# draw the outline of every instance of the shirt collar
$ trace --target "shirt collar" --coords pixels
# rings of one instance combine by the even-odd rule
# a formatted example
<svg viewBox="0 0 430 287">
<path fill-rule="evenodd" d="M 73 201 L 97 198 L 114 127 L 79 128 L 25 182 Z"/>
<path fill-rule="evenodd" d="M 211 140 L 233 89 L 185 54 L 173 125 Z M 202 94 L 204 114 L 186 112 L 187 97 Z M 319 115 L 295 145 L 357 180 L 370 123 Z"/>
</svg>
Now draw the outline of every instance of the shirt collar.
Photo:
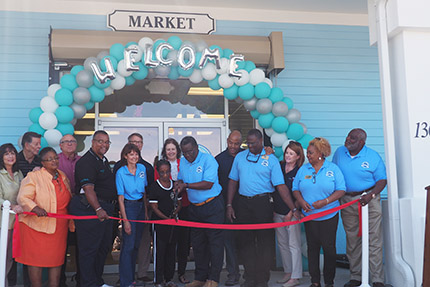
<svg viewBox="0 0 430 287">
<path fill-rule="evenodd" d="M 107 159 L 104 155 L 102 159 L 92 150 L 92 148 L 89 149 L 89 150 L 89 151 L 91 155 L 92 155 L 98 160 L 102 161 L 104 163 L 109 161 Z"/>
<path fill-rule="evenodd" d="M 357 158 L 363 156 L 364 156 L 365 152 L 366 154 L 367 149 L 368 148 L 364 145 L 360 151 L 359 153 L 354 156 L 351 156 L 351 155 L 348 149 L 345 146 L 346 152 L 346 154 L 351 158 Z"/>
</svg>

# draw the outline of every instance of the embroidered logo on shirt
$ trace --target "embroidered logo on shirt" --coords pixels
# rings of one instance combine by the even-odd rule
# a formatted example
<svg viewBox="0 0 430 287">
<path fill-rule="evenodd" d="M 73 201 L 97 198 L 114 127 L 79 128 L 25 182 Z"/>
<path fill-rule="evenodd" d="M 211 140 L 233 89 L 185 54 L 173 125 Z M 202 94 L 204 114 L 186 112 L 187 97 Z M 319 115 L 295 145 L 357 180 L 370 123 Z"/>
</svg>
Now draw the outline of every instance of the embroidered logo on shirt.
<svg viewBox="0 0 430 287">
<path fill-rule="evenodd" d="M 262 166 L 266 166 L 266 168 L 269 164 L 268 160 L 263 160 L 261 164 Z"/>
<path fill-rule="evenodd" d="M 267 159 L 265 160 L 269 159 L 269 156 L 268 155 L 264 155 L 260 158 L 265 159 Z"/>
<path fill-rule="evenodd" d="M 201 173 L 203 170 L 204 169 L 200 166 L 199 165 L 196 169 L 197 174 L 198 173 Z"/>
<path fill-rule="evenodd" d="M 368 169 L 370 166 L 368 162 L 363 162 L 361 165 L 361 167 Z"/>
<path fill-rule="evenodd" d="M 334 177 L 334 175 L 333 171 L 327 171 L 326 174 L 327 177 Z"/>
<path fill-rule="evenodd" d="M 306 174 L 305 179 L 311 179 L 312 177 L 312 175 L 307 175 Z"/>
<path fill-rule="evenodd" d="M 139 173 L 139 177 L 142 178 L 146 177 L 145 176 L 145 171 L 144 173 L 143 171 Z"/>
</svg>

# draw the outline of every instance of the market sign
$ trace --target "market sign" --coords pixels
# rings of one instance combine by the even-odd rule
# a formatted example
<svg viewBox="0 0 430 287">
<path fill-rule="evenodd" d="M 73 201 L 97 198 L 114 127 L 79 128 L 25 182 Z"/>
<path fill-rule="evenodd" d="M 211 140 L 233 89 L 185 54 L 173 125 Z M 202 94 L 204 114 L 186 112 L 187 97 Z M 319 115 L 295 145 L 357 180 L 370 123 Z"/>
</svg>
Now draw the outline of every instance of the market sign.
<svg viewBox="0 0 430 287">
<path fill-rule="evenodd" d="M 107 24 L 108 27 L 115 31 L 155 32 L 181 33 L 204 34 L 212 34 L 215 30 L 215 20 L 207 14 L 199 13 L 188 13 L 166 12 L 141 11 L 123 10 L 116 10 L 109 14 L 108 13 Z"/>
</svg>

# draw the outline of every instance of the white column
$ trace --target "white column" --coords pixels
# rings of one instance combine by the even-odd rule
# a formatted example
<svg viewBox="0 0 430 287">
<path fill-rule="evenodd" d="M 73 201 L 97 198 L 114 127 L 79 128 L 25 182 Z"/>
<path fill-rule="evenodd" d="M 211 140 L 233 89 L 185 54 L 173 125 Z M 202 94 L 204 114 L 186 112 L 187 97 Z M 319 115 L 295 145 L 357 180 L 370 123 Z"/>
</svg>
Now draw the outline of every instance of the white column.
<svg viewBox="0 0 430 287">
<path fill-rule="evenodd" d="M 0 234 L 0 287 L 5 287 L 6 269 L 7 246 L 8 244 L 8 230 L 9 220 L 10 202 L 6 200 L 3 204 L 2 216 Z"/>
<path fill-rule="evenodd" d="M 364 205 L 366 206 L 362 206 L 361 216 L 362 216 L 361 220 L 362 224 L 362 275 L 361 283 L 360 287 L 370 287 L 369 282 L 369 224 L 368 205 Z"/>
</svg>

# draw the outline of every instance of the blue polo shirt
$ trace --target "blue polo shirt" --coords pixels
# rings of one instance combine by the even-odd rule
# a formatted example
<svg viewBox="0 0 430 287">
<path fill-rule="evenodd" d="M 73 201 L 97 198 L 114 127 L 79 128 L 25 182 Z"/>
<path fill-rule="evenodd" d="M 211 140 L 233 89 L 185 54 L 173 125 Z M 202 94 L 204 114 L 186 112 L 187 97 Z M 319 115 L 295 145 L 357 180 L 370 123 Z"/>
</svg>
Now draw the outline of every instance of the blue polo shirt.
<svg viewBox="0 0 430 287">
<path fill-rule="evenodd" d="M 116 174 L 116 178 L 117 194 L 119 195 L 123 195 L 125 199 L 130 200 L 138 200 L 142 198 L 145 192 L 145 188 L 147 185 L 147 178 L 146 169 L 143 164 L 137 163 L 137 167 L 135 176 L 129 172 L 128 168 L 126 165 L 119 168 Z"/>
<path fill-rule="evenodd" d="M 231 180 L 239 181 L 239 194 L 246 196 L 253 196 L 264 193 L 270 193 L 274 191 L 276 186 L 285 183 L 280 164 L 277 158 L 272 154 L 270 155 L 266 155 L 264 149 L 259 155 L 255 155 L 247 150 L 238 153 L 235 158 L 229 176 Z"/>
<path fill-rule="evenodd" d="M 203 202 L 212 197 L 218 196 L 221 192 L 221 187 L 218 181 L 218 164 L 214 157 L 209 154 L 203 153 L 199 151 L 197 156 L 195 160 L 191 163 L 187 161 L 185 157 L 182 157 L 180 163 L 180 169 L 178 175 L 178 180 L 181 180 L 185 183 L 194 183 L 204 181 L 210 182 L 214 183 L 211 189 L 205 190 L 198 190 L 189 188 L 187 192 L 189 201 L 192 203 L 197 204 Z"/>
<path fill-rule="evenodd" d="M 317 174 L 310 163 L 303 165 L 298 171 L 294 179 L 292 187 L 293 191 L 300 191 L 304 200 L 313 208 L 310 212 L 303 212 L 305 216 L 320 212 L 339 206 L 339 201 L 335 201 L 328 204 L 320 209 L 315 209 L 311 206 L 315 201 L 324 200 L 337 190 L 345 190 L 345 181 L 342 173 L 338 166 L 326 160 L 325 161 Z M 338 211 L 314 220 L 319 221 L 330 219 L 335 216 L 338 212 Z"/>
<path fill-rule="evenodd" d="M 387 179 L 385 165 L 382 159 L 378 153 L 372 149 L 365 146 L 362 149 L 356 156 L 352 157 L 351 156 L 348 150 L 345 146 L 341 146 L 336 151 L 333 157 L 333 162 L 337 164 L 341 170 L 345 178 L 346 184 L 346 192 L 357 192 L 365 190 L 374 186 L 377 181 Z"/>
</svg>

